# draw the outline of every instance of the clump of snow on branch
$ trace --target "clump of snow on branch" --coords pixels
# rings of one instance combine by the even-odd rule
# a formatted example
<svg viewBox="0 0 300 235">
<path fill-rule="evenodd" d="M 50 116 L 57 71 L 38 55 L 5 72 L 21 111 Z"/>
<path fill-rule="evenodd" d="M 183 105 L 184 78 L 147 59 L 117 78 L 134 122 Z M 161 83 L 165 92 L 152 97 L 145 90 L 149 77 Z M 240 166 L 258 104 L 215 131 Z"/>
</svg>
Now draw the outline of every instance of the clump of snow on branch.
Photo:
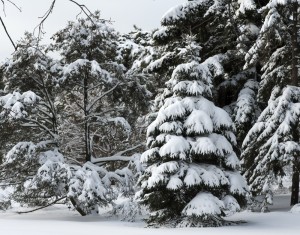
<svg viewBox="0 0 300 235">
<path fill-rule="evenodd" d="M 16 92 L 10 93 L 4 96 L 0 97 L 0 106 L 2 110 L 0 113 L 0 117 L 3 117 L 8 116 L 8 118 L 13 119 L 20 119 L 26 117 L 27 117 L 28 113 L 26 110 L 28 108 L 35 105 L 36 104 L 41 100 L 41 98 L 31 91 L 27 91 L 22 93 Z"/>
</svg>

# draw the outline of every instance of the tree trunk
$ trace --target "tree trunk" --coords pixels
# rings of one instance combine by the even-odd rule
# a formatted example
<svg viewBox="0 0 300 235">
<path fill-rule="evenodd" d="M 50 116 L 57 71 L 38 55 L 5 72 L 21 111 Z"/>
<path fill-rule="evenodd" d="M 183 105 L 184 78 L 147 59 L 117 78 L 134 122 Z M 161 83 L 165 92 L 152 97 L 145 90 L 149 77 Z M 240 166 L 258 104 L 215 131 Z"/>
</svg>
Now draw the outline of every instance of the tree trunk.
<svg viewBox="0 0 300 235">
<path fill-rule="evenodd" d="M 298 203 L 299 199 L 299 172 L 296 166 L 294 164 L 293 168 L 292 185 L 291 201 L 290 204 L 292 206 Z"/>
<path fill-rule="evenodd" d="M 84 119 L 85 143 L 85 160 L 86 162 L 90 162 L 91 160 L 90 141 L 90 131 L 88 119 L 89 112 L 88 109 L 88 77 L 87 72 L 84 77 Z"/>
<path fill-rule="evenodd" d="M 298 25 L 297 27 L 298 21 L 298 3 L 295 3 L 295 5 L 293 5 L 293 13 L 292 30 L 291 34 L 292 48 L 292 56 L 291 75 L 291 85 L 296 86 L 298 85 L 298 45 Z"/>
<path fill-rule="evenodd" d="M 296 86 L 298 85 L 298 52 L 299 54 L 298 45 L 298 25 L 297 27 L 298 19 L 298 10 L 299 6 L 297 1 L 293 5 L 293 13 L 292 30 L 291 34 L 292 46 L 292 56 L 291 77 L 291 85 Z M 292 188 L 291 199 L 291 203 L 289 204 L 293 205 L 297 204 L 299 200 L 299 174 L 297 157 L 295 157 L 293 164 Z M 293 136 L 296 141 L 300 139 L 298 137 Z"/>
<path fill-rule="evenodd" d="M 76 200 L 74 198 L 70 197 L 69 196 L 70 201 L 74 207 L 81 216 L 86 216 L 87 215 L 85 211 L 78 206 Z"/>
</svg>

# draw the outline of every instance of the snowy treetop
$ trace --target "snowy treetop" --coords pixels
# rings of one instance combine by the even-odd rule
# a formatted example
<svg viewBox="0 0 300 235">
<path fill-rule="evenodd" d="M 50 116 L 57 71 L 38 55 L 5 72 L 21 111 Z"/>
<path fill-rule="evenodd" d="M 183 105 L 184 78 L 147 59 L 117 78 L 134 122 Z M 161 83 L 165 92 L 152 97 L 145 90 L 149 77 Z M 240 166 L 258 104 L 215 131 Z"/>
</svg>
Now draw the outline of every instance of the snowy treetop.
<svg viewBox="0 0 300 235">
<path fill-rule="evenodd" d="M 97 77 L 101 77 L 101 81 L 102 80 L 108 83 L 112 83 L 112 81 L 116 79 L 112 78 L 110 73 L 104 69 L 101 68 L 99 63 L 97 61 L 93 60 L 92 61 L 85 59 L 77 59 L 77 60 L 71 63 L 64 66 L 63 71 L 63 76 L 61 80 L 64 81 L 68 76 L 75 75 L 80 75 L 83 69 L 89 68 L 90 70 L 89 72 L 92 76 Z"/>
<path fill-rule="evenodd" d="M 83 50 L 82 53 L 77 50 L 79 48 L 94 48 L 88 52 L 98 57 L 103 63 L 105 59 L 116 56 L 113 52 L 115 47 L 117 46 L 117 34 L 113 28 L 104 20 L 100 19 L 100 14 L 101 13 L 97 12 L 89 17 L 84 19 L 80 19 L 76 22 L 69 22 L 68 26 L 64 29 L 57 32 L 53 37 L 56 43 L 51 47 L 58 49 L 63 56 L 67 56 L 69 58 L 79 53 L 79 57 L 89 59 L 90 55 L 86 54 L 87 50 Z"/>
<path fill-rule="evenodd" d="M 202 17 L 203 18 L 213 13 L 218 13 L 222 10 L 219 10 L 225 7 L 223 1 L 213 0 L 195 0 L 193 1 L 188 1 L 178 5 L 168 10 L 163 16 L 161 20 L 161 25 L 166 26 L 171 25 L 183 22 L 188 19 L 189 21 L 193 21 L 196 18 Z"/>
</svg>

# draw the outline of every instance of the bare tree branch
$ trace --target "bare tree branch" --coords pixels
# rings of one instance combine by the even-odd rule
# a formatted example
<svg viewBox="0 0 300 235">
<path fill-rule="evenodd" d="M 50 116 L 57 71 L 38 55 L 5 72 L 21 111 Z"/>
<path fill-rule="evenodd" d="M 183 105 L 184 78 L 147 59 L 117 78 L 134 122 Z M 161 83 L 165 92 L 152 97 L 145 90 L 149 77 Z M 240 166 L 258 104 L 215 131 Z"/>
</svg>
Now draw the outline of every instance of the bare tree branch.
<svg viewBox="0 0 300 235">
<path fill-rule="evenodd" d="M 39 39 L 43 33 L 44 35 L 43 27 L 44 29 L 44 24 L 45 22 L 53 12 L 56 2 L 56 0 L 53 0 L 50 5 L 46 12 L 45 12 L 43 16 L 39 17 L 41 20 L 39 24 L 34 28 L 34 32 L 37 28 L 38 30 L 38 37 Z M 86 5 L 78 3 L 77 1 L 73 0 L 67 0 L 70 2 L 78 6 L 81 10 L 81 11 L 79 14 L 83 12 L 93 24 L 95 24 L 91 16 L 93 15 Z M 11 37 L 2 18 L 0 15 L 0 20 L 3 27 L 9 39 L 15 50 L 17 50 L 17 47 Z M 2 4 L 3 8 L 3 12 L 5 16 L 6 12 L 5 14 L 5 1 L 6 1 L 12 5 L 16 8 L 21 12 L 21 8 L 18 6 L 11 0 L 0 0 Z M 111 20 L 104 20 L 103 18 L 103 21 L 111 22 Z"/>
<path fill-rule="evenodd" d="M 105 92 L 101 95 L 98 97 L 93 101 L 91 103 L 87 109 L 89 112 L 97 102 L 107 95 L 113 91 L 120 85 L 122 85 L 121 81 L 120 83 L 119 81 L 116 85 L 109 90 Z"/>
<path fill-rule="evenodd" d="M 17 47 L 11 37 L 7 30 L 5 23 L 3 21 L 1 16 L 0 15 L 0 20 L 3 27 L 5 31 L 5 32 L 9 39 L 15 50 L 17 50 Z"/>
<path fill-rule="evenodd" d="M 1 16 L 0 15 L 0 20 L 4 30 L 15 50 L 17 50 L 17 47 L 11 37 L 10 34 L 9 34 L 5 24 Z M 15 3 L 10 0 L 6 0 L 8 2 L 11 4 L 21 12 L 21 8 L 16 5 Z M 2 3 L 4 16 L 6 16 L 5 5 L 5 0 L 2 0 L 1 1 Z"/>
<path fill-rule="evenodd" d="M 1 0 L 2 4 L 2 9 L 3 7 L 2 11 L 3 9 L 4 16 L 6 16 L 5 4 L 4 0 Z"/>
<path fill-rule="evenodd" d="M 63 197 L 58 199 L 46 205 L 35 209 L 22 212 L 16 212 L 19 214 L 29 213 L 32 212 L 46 208 L 53 205 L 62 200 L 66 198 L 66 196 Z"/>
<path fill-rule="evenodd" d="M 7 1 L 21 12 L 22 12 L 21 8 L 15 4 L 15 3 L 10 0 L 7 0 Z M 2 1 L 3 3 L 3 0 Z"/>
<path fill-rule="evenodd" d="M 35 31 L 37 27 L 38 29 L 38 38 L 40 38 L 42 34 L 44 34 L 43 30 L 44 24 L 44 23 L 49 16 L 53 11 L 56 1 L 57 0 L 53 0 L 50 6 L 46 12 L 45 12 L 43 16 L 42 16 L 38 18 L 42 19 L 40 23 L 34 28 L 34 32 Z"/>
<path fill-rule="evenodd" d="M 117 153 L 112 156 L 108 157 L 104 157 L 95 159 L 93 159 L 92 163 L 95 164 L 104 162 L 115 161 L 130 161 L 134 160 L 134 157 L 132 156 L 125 156 L 121 155 L 123 154 L 130 151 L 134 150 L 140 147 L 144 146 L 144 144 L 139 144 L 137 145 L 132 147 Z"/>
<path fill-rule="evenodd" d="M 92 18 L 91 19 L 91 15 L 93 15 L 91 11 L 85 6 L 87 5 L 81 4 L 80 4 L 76 1 L 72 0 L 68 0 L 78 6 L 81 10 L 90 20 L 94 25 L 94 22 Z"/>
</svg>

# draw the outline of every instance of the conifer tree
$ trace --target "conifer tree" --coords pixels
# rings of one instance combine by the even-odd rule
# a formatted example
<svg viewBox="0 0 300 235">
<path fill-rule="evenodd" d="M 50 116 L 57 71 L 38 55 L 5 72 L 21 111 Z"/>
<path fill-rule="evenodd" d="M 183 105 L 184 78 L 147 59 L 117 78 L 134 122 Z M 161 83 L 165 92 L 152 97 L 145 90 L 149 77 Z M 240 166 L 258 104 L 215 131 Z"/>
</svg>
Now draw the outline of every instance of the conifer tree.
<svg viewBox="0 0 300 235">
<path fill-rule="evenodd" d="M 239 161 L 233 149 L 236 143 L 233 122 L 227 113 L 213 103 L 214 92 L 213 87 L 214 79 L 224 76 L 224 68 L 222 64 L 226 59 L 226 55 L 222 54 L 222 49 L 216 45 L 210 36 L 211 30 L 210 25 L 214 25 L 218 21 L 210 20 L 213 13 L 217 14 L 214 19 L 219 19 L 226 8 L 224 2 L 200 1 L 189 1 L 169 10 L 162 19 L 163 28 L 157 31 L 153 37 L 159 44 L 164 45 L 162 57 L 151 63 L 148 68 L 157 71 L 166 71 L 165 76 L 170 78 L 163 92 L 157 96 L 156 102 L 159 109 L 147 131 L 147 145 L 149 149 L 142 155 L 142 162 L 148 164 L 145 173 L 140 180 L 142 188 L 138 195 L 142 203 L 148 206 L 151 212 L 148 222 L 150 226 L 166 225 L 171 226 L 220 226 L 227 223 L 222 217 L 229 211 L 233 212 L 240 209 L 240 205 L 244 205 L 247 188 L 246 183 L 238 171 Z M 204 28 L 197 25 L 204 21 Z M 217 36 L 216 40 L 223 40 Z M 207 33 L 203 32 L 208 29 Z"/>
<path fill-rule="evenodd" d="M 212 76 L 206 64 L 202 64 L 191 58 L 187 63 L 177 65 L 168 84 L 170 96 L 163 101 L 163 106 L 159 111 L 156 119 L 148 128 L 148 144 L 149 150 L 142 155 L 142 161 L 148 164 L 142 183 L 142 200 L 144 204 L 148 205 L 152 213 L 148 222 L 160 224 L 170 224 L 182 226 L 219 226 L 226 223 L 221 217 L 228 210 L 236 210 L 240 208 L 239 203 L 243 203 L 243 198 L 246 192 L 246 184 L 238 172 L 239 161 L 233 150 L 232 144 L 236 141 L 233 134 L 233 124 L 228 114 L 223 109 L 216 107 L 210 100 L 212 94 L 211 87 Z M 196 48 L 188 48 L 194 51 Z"/>
<path fill-rule="evenodd" d="M 245 175 L 249 183 L 251 190 L 254 194 L 254 195 L 265 194 L 264 186 L 271 182 L 276 182 L 278 178 L 282 177 L 292 171 L 298 171 L 299 163 L 298 157 L 300 152 L 299 137 L 300 130 L 299 126 L 300 108 L 300 91 L 299 87 L 291 86 L 287 86 L 279 97 L 272 97 L 269 101 L 267 108 L 263 111 L 258 120 L 248 133 L 244 141 L 242 156 L 244 160 L 244 164 L 249 167 L 246 168 Z M 297 203 L 297 198 L 292 198 L 291 203 L 292 205 Z"/>
<path fill-rule="evenodd" d="M 232 97 L 231 103 L 224 108 L 230 113 L 236 126 L 237 144 L 239 150 L 241 149 L 242 143 L 247 133 L 256 121 L 261 111 L 256 98 L 258 90 L 258 85 L 260 78 L 260 74 L 259 67 L 256 65 L 243 68 L 245 63 L 245 56 L 255 41 L 259 32 L 259 28 L 261 25 L 261 17 L 257 10 L 257 4 L 262 4 L 251 0 L 249 1 L 238 1 L 235 14 L 233 16 L 233 20 L 237 26 L 237 36 L 235 43 L 235 49 L 231 52 L 234 63 L 233 67 L 235 72 L 231 73 L 230 77 L 220 84 L 220 89 L 228 90 Z"/>
<path fill-rule="evenodd" d="M 255 193 L 261 193 L 262 187 L 268 180 L 270 175 L 274 178 L 283 176 L 288 173 L 286 165 L 290 165 L 289 169 L 293 171 L 292 194 L 291 205 L 298 203 L 299 179 L 298 161 L 294 152 L 297 152 L 297 145 L 292 145 L 289 151 L 284 147 L 288 141 L 299 142 L 297 122 L 293 108 L 299 102 L 296 97 L 297 91 L 299 85 L 298 76 L 299 51 L 298 47 L 299 41 L 299 18 L 298 13 L 299 9 L 299 5 L 298 1 L 284 1 L 270 0 L 261 10 L 264 18 L 262 26 L 255 44 L 250 49 L 246 56 L 246 67 L 252 66 L 258 64 L 262 69 L 262 74 L 258 92 L 258 100 L 265 109 L 262 113 L 257 122 L 248 134 L 243 144 L 243 151 L 242 155 L 245 171 L 245 175 Z M 261 171 L 261 160 L 265 163 L 266 169 Z M 259 140 L 254 144 L 253 139 Z M 274 105 L 278 106 L 277 110 Z M 263 126 L 267 129 L 263 130 Z"/>
</svg>

